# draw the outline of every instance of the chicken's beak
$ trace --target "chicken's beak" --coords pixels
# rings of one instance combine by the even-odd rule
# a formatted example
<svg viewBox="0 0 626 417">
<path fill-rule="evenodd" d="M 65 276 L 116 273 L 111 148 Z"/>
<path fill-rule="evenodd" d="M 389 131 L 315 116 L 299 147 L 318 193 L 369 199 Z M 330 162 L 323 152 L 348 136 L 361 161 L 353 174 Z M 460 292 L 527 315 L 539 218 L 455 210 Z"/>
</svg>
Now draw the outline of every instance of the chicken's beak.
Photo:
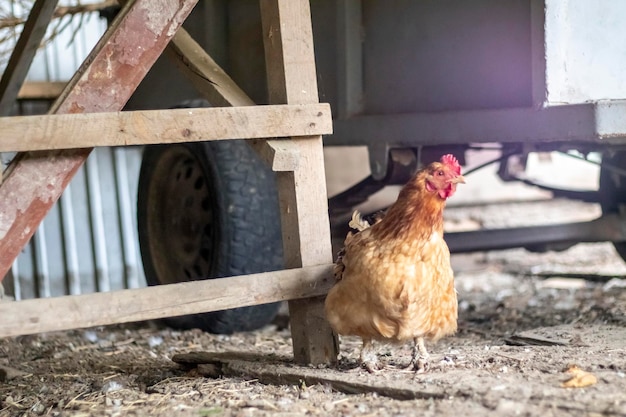
<svg viewBox="0 0 626 417">
<path fill-rule="evenodd" d="M 458 184 L 460 183 L 464 184 L 466 183 L 465 179 L 461 174 L 450 179 L 449 182 L 453 184 Z"/>
</svg>

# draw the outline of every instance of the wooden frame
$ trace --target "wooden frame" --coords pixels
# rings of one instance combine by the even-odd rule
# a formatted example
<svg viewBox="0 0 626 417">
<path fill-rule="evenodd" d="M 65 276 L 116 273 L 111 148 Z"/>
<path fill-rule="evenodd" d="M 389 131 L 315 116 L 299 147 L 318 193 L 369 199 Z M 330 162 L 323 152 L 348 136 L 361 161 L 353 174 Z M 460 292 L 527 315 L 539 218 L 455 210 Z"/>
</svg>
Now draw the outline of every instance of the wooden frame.
<svg viewBox="0 0 626 417">
<path fill-rule="evenodd" d="M 279 105 L 255 106 L 243 108 L 208 108 L 163 110 L 105 113 L 87 113 L 56 115 L 10 117 L 0 118 L 0 152 L 13 152 L 80 148 L 102 146 L 120 146 L 230 139 L 234 138 L 253 139 L 272 137 L 309 136 L 332 133 L 332 126 L 330 108 L 326 103 L 294 106 Z"/>
<path fill-rule="evenodd" d="M 120 111 L 132 93 L 164 49 L 171 38 L 195 5 L 198 0 L 161 0 L 156 4 L 150 0 L 136 0 L 128 2 L 49 111 L 56 114 Z M 91 148 L 39 153 L 30 152 L 18 154 L 6 170 L 0 189 L 0 277 L 4 277 L 15 259 L 33 234 L 38 226 L 79 168 L 90 154 Z M 146 14 L 153 14 L 158 17 L 147 26 Z"/>
<path fill-rule="evenodd" d="M 324 295 L 332 284 L 332 265 L 322 265 L 313 267 L 216 279 L 208 281 L 196 281 L 135 289 L 95 293 L 76 296 L 67 296 L 0 303 L 0 316 L 12 318 L 0 322 L 0 336 L 10 336 L 71 329 L 77 327 L 87 327 L 130 322 L 203 312 L 215 311 L 257 304 L 297 299 Z"/>
<path fill-rule="evenodd" d="M 18 155 L 7 171 L 8 175 L 0 187 L 0 278 L 4 275 L 19 252 L 90 152 L 90 148 L 56 151 L 50 149 L 109 144 L 154 143 L 158 134 L 164 142 L 285 136 L 291 139 L 250 142 L 278 173 L 284 247 L 287 271 L 114 292 L 24 301 L 0 304 L 0 315 L 13 318 L 0 327 L 0 336 L 6 336 L 195 313 L 289 299 L 295 361 L 317 363 L 335 361 L 338 345 L 323 315 L 323 296 L 332 283 L 330 234 L 325 185 L 321 135 L 331 131 L 330 109 L 318 101 L 309 4 L 307 0 L 261 0 L 261 6 L 271 106 L 172 110 L 156 112 L 110 113 L 119 111 L 145 74 L 177 31 L 196 0 L 134 0 L 127 3 L 100 42 L 53 106 L 51 113 L 103 113 L 0 120 L 11 137 L 0 140 L 3 147 L 30 151 Z M 222 70 L 210 76 L 197 77 L 194 82 L 201 92 L 226 105 L 249 106 L 253 104 Z M 181 68 L 215 69 L 214 62 L 201 50 L 192 53 L 193 41 L 181 31 L 169 51 L 179 57 Z M 62 138 L 63 129 L 80 120 L 94 124 L 94 129 L 81 130 L 81 138 Z M 113 138 L 99 140 L 93 131 L 106 125 Z M 35 122 L 37 135 L 22 133 L 20 129 Z M 210 81 L 213 76 L 221 77 L 219 85 Z M 158 18 L 145 20 L 147 11 Z M 141 121 L 150 117 L 152 127 Z M 210 295 L 222 292 L 219 300 Z"/>
</svg>

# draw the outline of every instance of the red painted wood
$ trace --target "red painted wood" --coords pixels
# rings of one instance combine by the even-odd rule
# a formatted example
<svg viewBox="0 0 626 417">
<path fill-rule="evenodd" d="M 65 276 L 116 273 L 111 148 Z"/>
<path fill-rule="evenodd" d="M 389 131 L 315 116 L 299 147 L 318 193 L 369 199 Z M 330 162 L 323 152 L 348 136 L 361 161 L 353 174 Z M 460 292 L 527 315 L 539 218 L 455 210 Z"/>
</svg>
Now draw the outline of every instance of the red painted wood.
<svg viewBox="0 0 626 417">
<path fill-rule="evenodd" d="M 126 5 L 118 17 L 81 67 L 52 108 L 50 113 L 76 113 L 120 111 L 152 65 L 162 52 L 195 5 L 198 0 L 137 0 Z M 4 277 L 13 262 L 52 206 L 57 200 L 73 176 L 91 152 L 91 148 L 56 152 L 31 152 L 19 154 L 8 168 L 0 188 L 0 280 Z"/>
</svg>

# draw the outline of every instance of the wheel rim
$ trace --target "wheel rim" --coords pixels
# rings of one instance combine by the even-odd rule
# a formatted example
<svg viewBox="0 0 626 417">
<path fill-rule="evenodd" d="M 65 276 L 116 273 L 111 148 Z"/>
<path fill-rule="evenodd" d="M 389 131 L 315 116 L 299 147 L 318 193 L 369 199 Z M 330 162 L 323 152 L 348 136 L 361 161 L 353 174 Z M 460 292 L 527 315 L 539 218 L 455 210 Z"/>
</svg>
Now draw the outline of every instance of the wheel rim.
<svg viewBox="0 0 626 417">
<path fill-rule="evenodd" d="M 208 278 L 213 275 L 215 263 L 217 234 L 215 212 L 215 195 L 201 163 L 188 146 L 167 146 L 161 154 L 153 173 L 149 191 L 147 224 L 149 236 L 149 245 L 158 281 L 164 284 Z"/>
</svg>

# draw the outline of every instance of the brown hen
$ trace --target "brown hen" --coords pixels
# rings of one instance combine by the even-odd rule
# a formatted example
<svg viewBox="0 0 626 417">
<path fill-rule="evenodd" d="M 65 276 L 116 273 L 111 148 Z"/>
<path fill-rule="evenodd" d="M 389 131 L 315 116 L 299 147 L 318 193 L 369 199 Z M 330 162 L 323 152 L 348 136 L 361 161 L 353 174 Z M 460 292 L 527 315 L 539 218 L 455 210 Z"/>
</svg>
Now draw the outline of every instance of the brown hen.
<svg viewBox="0 0 626 417">
<path fill-rule="evenodd" d="M 458 162 L 452 155 L 444 155 L 439 162 L 434 162 L 417 172 L 401 191 L 396 202 L 388 209 L 385 215 L 371 226 L 355 211 L 350 225 L 357 233 L 348 233 L 335 268 L 336 283 L 329 292 L 325 304 L 327 318 L 333 330 L 342 335 L 357 335 L 364 341 L 360 357 L 361 364 L 372 372 L 380 368 L 376 354 L 372 349 L 372 340 L 396 342 L 414 340 L 414 347 L 410 365 L 419 371 L 425 370 L 429 356 L 424 344 L 425 339 L 435 341 L 457 330 L 457 301 L 449 250 L 443 238 L 443 210 L 447 199 L 455 193 L 457 183 L 465 183 Z"/>
</svg>

